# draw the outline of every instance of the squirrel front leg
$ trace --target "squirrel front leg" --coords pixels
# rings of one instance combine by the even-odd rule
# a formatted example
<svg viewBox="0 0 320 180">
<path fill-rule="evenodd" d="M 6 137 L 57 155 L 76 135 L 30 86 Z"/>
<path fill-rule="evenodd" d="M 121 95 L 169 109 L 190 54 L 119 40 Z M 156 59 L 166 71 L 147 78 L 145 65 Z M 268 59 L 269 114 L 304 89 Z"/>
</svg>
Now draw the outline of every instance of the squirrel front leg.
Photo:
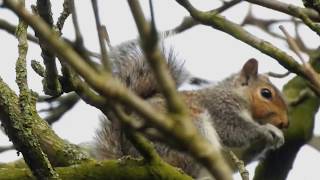
<svg viewBox="0 0 320 180">
<path fill-rule="evenodd" d="M 278 128 L 271 124 L 260 125 L 259 132 L 260 130 L 263 138 L 264 136 L 264 138 L 266 142 L 266 146 L 270 148 L 271 149 L 276 149 L 283 145 L 285 140 L 284 141 L 284 136 L 281 130 L 278 129 Z"/>
</svg>

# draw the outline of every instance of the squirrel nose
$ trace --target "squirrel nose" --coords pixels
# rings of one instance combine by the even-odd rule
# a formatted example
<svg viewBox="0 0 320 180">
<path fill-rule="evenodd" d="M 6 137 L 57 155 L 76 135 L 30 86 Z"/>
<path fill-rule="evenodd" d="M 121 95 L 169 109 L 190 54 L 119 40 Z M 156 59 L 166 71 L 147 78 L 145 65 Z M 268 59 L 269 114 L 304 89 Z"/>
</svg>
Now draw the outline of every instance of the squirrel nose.
<svg viewBox="0 0 320 180">
<path fill-rule="evenodd" d="M 280 129 L 287 129 L 289 126 L 289 122 L 282 122 L 280 123 L 276 126 Z"/>
</svg>

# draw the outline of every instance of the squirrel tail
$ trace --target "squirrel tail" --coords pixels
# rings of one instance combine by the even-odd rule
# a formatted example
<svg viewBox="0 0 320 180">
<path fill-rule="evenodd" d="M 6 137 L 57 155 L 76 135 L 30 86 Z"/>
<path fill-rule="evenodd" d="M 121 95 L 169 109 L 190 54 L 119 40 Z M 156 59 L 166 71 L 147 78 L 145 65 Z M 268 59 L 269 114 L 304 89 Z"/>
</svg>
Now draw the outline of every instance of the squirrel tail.
<svg viewBox="0 0 320 180">
<path fill-rule="evenodd" d="M 93 149 L 92 155 L 97 159 L 117 159 L 123 156 L 122 149 L 122 143 L 121 145 L 122 139 L 122 135 L 119 123 L 116 121 L 111 122 L 106 116 L 100 118 L 100 123 L 99 127 L 96 131 L 95 136 L 93 143 L 94 148 Z"/>
<path fill-rule="evenodd" d="M 138 95 L 144 99 L 146 99 L 153 96 L 159 92 L 157 88 L 157 82 L 154 77 L 152 70 L 149 66 L 144 56 L 143 51 L 140 46 L 139 41 L 135 40 L 126 42 L 114 47 L 110 47 L 109 56 L 112 63 L 112 67 L 113 75 L 117 78 Z M 100 121 L 100 125 L 96 132 L 96 136 L 94 142 L 94 156 L 98 159 L 117 159 L 123 156 L 123 149 L 125 146 L 123 143 L 123 133 L 121 133 L 121 128 L 119 123 L 111 112 L 106 117 L 102 117 Z M 175 52 L 173 48 L 166 48 L 162 39 L 160 42 L 160 49 L 164 55 L 170 72 L 178 88 L 185 83 L 200 86 L 204 84 L 208 84 L 210 82 L 193 76 L 184 68 L 184 62 Z"/>
<path fill-rule="evenodd" d="M 112 64 L 113 74 L 129 88 L 141 97 L 145 99 L 153 96 L 157 93 L 159 93 L 157 86 L 157 82 L 154 77 L 152 70 L 149 66 L 147 61 L 144 56 L 143 51 L 140 46 L 139 41 L 135 40 L 123 43 L 110 49 L 110 57 Z M 182 84 L 187 83 L 194 85 L 199 85 L 206 84 L 209 82 L 200 78 L 194 77 L 185 69 L 184 64 L 184 60 L 179 57 L 172 47 L 166 47 L 163 41 L 164 40 L 160 40 L 160 49 L 166 59 L 169 70 L 176 84 L 176 87 L 179 88 Z"/>
</svg>

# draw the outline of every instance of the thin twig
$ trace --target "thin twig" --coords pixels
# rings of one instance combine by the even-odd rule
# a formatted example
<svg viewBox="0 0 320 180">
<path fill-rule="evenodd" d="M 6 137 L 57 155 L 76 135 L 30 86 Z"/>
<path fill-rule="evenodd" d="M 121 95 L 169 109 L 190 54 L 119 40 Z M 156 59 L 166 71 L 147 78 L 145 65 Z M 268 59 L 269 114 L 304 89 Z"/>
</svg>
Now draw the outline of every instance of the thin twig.
<svg viewBox="0 0 320 180">
<path fill-rule="evenodd" d="M 131 141 L 134 146 L 145 159 L 148 162 L 156 162 L 161 160 L 160 156 L 158 154 L 151 143 L 144 137 L 133 129 L 132 130 L 131 125 L 134 120 L 124 112 L 122 108 L 118 105 L 116 105 L 114 109 L 115 114 L 117 115 L 121 123 L 122 127 L 123 128 L 127 138 Z"/>
<path fill-rule="evenodd" d="M 319 24 L 312 21 L 313 20 L 309 18 L 301 9 L 295 7 L 291 7 L 288 9 L 297 15 L 295 16 L 298 16 L 304 23 L 306 25 L 312 30 L 318 34 L 319 36 L 320 34 L 320 26 Z"/>
<path fill-rule="evenodd" d="M 14 146 L 13 145 L 9 145 L 7 146 L 0 146 L 0 153 L 2 153 L 9 150 L 13 150 L 14 148 Z"/>
<path fill-rule="evenodd" d="M 104 38 L 104 30 L 106 31 L 106 29 L 104 29 L 103 28 L 100 21 L 99 12 L 97 1 L 98 0 L 91 0 L 94 13 L 96 24 L 96 26 L 98 34 L 100 47 L 101 55 L 101 61 L 104 68 L 104 70 L 111 72 L 110 62 L 108 56 L 108 54 Z"/>
<path fill-rule="evenodd" d="M 243 161 L 239 160 L 237 156 L 231 151 L 229 151 L 229 155 L 231 158 L 231 159 L 238 169 L 240 174 L 242 178 L 242 180 L 249 180 L 249 173 L 247 169 L 246 169 Z"/>
<path fill-rule="evenodd" d="M 292 73 L 290 71 L 286 71 L 288 72 L 281 74 L 272 72 L 268 72 L 267 75 L 271 77 L 278 78 L 282 78 L 286 77 Z"/>
<path fill-rule="evenodd" d="M 166 37 L 172 34 L 175 34 L 183 32 L 195 26 L 201 24 L 190 16 L 185 16 L 187 17 L 184 17 L 181 23 L 176 27 L 170 30 L 168 30 L 163 33 L 165 36 Z M 243 0 L 231 0 L 233 1 L 225 2 L 224 2 L 222 6 L 211 11 L 211 12 L 220 13 L 221 13 L 240 3 Z"/>
<path fill-rule="evenodd" d="M 78 22 L 77 13 L 75 7 L 74 0 L 70 0 L 70 7 L 72 14 L 72 18 L 73 24 L 75 31 L 76 40 L 76 44 L 79 44 L 79 46 L 84 46 L 83 43 L 83 39 L 82 35 L 80 31 L 79 23 Z"/>
<path fill-rule="evenodd" d="M 290 8 L 296 8 L 300 10 L 310 18 L 315 21 L 319 22 L 320 20 L 320 16 L 318 12 L 312 9 L 307 8 L 303 8 L 282 2 L 283 1 L 273 0 L 245 0 L 248 2 L 264 7 L 278 11 L 289 15 L 292 16 L 299 18 L 295 12 L 290 11 Z"/>
<path fill-rule="evenodd" d="M 180 114 L 185 116 L 186 114 L 185 110 L 186 110 L 185 106 L 182 101 L 176 90 L 174 81 L 170 75 L 169 71 L 167 67 L 165 59 L 161 53 L 158 47 L 158 39 L 154 21 L 153 11 L 151 7 L 152 24 L 148 23 L 145 18 L 141 8 L 139 2 L 135 0 L 128 0 L 129 6 L 131 10 L 137 25 L 140 36 L 143 49 L 150 66 L 155 73 L 155 77 L 159 83 L 161 91 L 166 98 L 168 105 L 168 109 L 171 113 Z"/>
<path fill-rule="evenodd" d="M 71 13 L 70 6 L 70 0 L 64 0 L 63 5 L 63 10 L 60 15 L 57 21 L 56 25 L 60 32 L 60 34 L 62 34 L 61 31 L 62 33 L 62 28 L 63 28 L 65 21 L 70 14 Z"/>
<path fill-rule="evenodd" d="M 60 119 L 66 113 L 72 109 L 79 100 L 79 96 L 73 93 L 70 94 L 64 97 L 59 98 L 53 103 L 57 103 L 59 104 L 55 107 L 48 109 L 43 110 L 39 110 L 39 112 L 45 112 L 48 114 L 44 119 L 49 123 L 47 124 L 51 125 Z"/>
<path fill-rule="evenodd" d="M 77 12 L 76 12 L 74 0 L 69 0 L 70 2 L 69 7 L 71 10 L 72 15 L 72 19 L 74 27 L 76 39 L 74 43 L 72 43 L 72 44 L 77 52 L 85 59 L 85 62 L 96 70 L 98 70 L 95 65 L 94 63 L 90 58 L 87 50 L 84 45 L 84 42 L 83 37 L 81 33 L 78 21 Z"/>
<path fill-rule="evenodd" d="M 0 29 L 4 30 L 10 34 L 13 35 L 15 35 L 16 25 L 14 25 L 6 21 L 7 20 L 0 19 Z M 33 35 L 28 33 L 27 36 L 28 40 L 30 40 L 30 41 L 35 43 L 39 43 L 38 40 L 38 38 Z"/>
<path fill-rule="evenodd" d="M 318 74 L 310 64 L 305 62 L 300 53 L 299 47 L 298 47 L 296 43 L 287 32 L 282 25 L 281 27 L 280 25 L 280 29 L 283 31 L 287 38 L 287 41 L 290 47 L 292 47 L 293 51 L 295 52 L 302 62 L 303 66 L 302 66 L 304 73 L 304 74 L 308 79 L 310 83 L 309 85 L 318 96 L 320 96 L 320 79 Z"/>
<path fill-rule="evenodd" d="M 300 52 L 300 50 L 297 44 L 294 39 L 293 39 L 282 25 L 279 26 L 279 27 L 282 32 L 283 32 L 286 37 L 287 43 L 288 41 L 288 44 L 291 48 L 292 50 L 298 57 L 304 66 L 306 63 L 302 56 Z"/>
<path fill-rule="evenodd" d="M 227 33 L 240 40 L 257 49 L 275 59 L 284 67 L 288 70 L 304 78 L 310 82 L 310 86 L 315 92 L 320 97 L 320 82 L 319 78 L 312 68 L 308 66 L 311 66 L 307 62 L 306 66 L 302 66 L 293 58 L 283 51 L 274 46 L 270 43 L 259 38 L 251 34 L 240 26 L 234 23 L 229 21 L 223 17 L 219 15 L 206 12 L 200 11 L 193 7 L 189 1 L 185 0 L 178 0 L 176 1 L 186 8 L 193 17 L 202 23 L 209 26 Z"/>
</svg>

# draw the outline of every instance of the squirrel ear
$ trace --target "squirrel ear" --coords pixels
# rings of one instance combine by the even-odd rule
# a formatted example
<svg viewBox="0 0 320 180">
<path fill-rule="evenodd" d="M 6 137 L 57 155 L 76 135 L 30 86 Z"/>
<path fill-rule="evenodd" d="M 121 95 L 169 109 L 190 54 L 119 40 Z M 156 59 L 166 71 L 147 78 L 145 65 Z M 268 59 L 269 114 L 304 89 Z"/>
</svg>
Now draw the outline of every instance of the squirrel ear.
<svg viewBox="0 0 320 180">
<path fill-rule="evenodd" d="M 252 79 L 256 78 L 258 73 L 258 61 L 256 59 L 252 58 L 250 59 L 244 64 L 240 73 L 241 84 L 243 85 L 247 85 L 249 80 Z"/>
</svg>

